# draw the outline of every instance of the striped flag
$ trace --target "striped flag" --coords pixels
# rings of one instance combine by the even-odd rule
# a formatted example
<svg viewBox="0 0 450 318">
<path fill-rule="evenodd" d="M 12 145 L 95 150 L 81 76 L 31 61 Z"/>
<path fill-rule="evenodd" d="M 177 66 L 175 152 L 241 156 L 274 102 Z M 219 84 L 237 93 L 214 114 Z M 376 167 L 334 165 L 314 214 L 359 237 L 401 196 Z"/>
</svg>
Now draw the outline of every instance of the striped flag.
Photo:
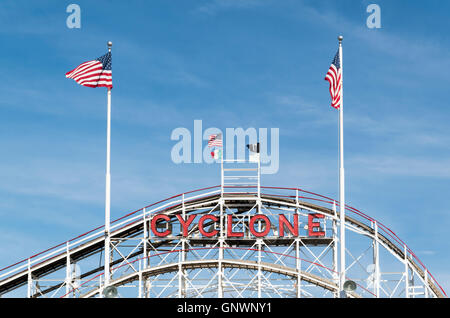
<svg viewBox="0 0 450 318">
<path fill-rule="evenodd" d="M 111 52 L 108 53 L 98 58 L 98 59 L 82 63 L 76 68 L 66 73 L 66 77 L 74 79 L 78 83 L 83 86 L 92 87 L 103 87 L 112 88 L 112 71 L 111 64 L 112 60 L 111 56 Z"/>
<path fill-rule="evenodd" d="M 222 147 L 223 146 L 222 141 L 222 134 L 213 134 L 215 135 L 210 135 L 209 138 L 208 146 L 210 147 L 214 147 L 214 146 L 218 147 Z"/>
<path fill-rule="evenodd" d="M 330 86 L 329 89 L 331 97 L 331 106 L 339 110 L 341 103 L 341 91 L 342 87 L 341 74 L 341 68 L 340 61 L 339 50 L 338 50 L 326 75 L 325 80 L 329 82 Z"/>
<path fill-rule="evenodd" d="M 222 149 L 215 149 L 215 150 L 211 152 L 211 155 L 213 159 L 221 159 L 222 157 Z"/>
</svg>

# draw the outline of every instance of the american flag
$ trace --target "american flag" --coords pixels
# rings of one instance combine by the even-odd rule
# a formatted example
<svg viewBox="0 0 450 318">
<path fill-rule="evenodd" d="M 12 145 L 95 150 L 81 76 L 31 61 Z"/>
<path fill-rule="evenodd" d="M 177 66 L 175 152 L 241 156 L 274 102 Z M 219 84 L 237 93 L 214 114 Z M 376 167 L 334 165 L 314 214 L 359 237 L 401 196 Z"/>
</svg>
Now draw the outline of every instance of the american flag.
<svg viewBox="0 0 450 318">
<path fill-rule="evenodd" d="M 220 147 L 222 147 L 223 146 L 222 141 L 222 134 L 212 134 L 214 135 L 210 135 L 209 138 L 208 146 L 211 147 L 215 146 Z"/>
<path fill-rule="evenodd" d="M 339 50 L 338 50 L 326 75 L 325 80 L 331 84 L 329 89 L 332 101 L 331 102 L 331 106 L 339 110 L 341 103 L 341 91 L 342 87 L 341 74 L 341 70 Z"/>
<path fill-rule="evenodd" d="M 108 53 L 98 58 L 98 59 L 82 63 L 78 67 L 73 70 L 66 73 L 66 78 L 71 78 L 81 85 L 89 87 L 104 87 L 111 88 L 113 87 L 112 83 L 111 52 Z"/>
</svg>

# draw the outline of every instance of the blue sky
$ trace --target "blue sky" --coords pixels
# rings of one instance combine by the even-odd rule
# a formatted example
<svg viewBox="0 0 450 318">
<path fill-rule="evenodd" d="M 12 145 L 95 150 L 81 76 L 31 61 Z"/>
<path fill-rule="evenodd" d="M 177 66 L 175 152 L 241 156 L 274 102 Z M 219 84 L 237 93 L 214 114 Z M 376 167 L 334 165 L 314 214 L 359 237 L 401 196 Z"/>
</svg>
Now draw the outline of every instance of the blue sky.
<svg viewBox="0 0 450 318">
<path fill-rule="evenodd" d="M 203 128 L 280 128 L 280 167 L 277 174 L 263 176 L 262 183 L 269 186 L 294 186 L 338 198 L 338 113 L 330 107 L 330 98 L 324 76 L 337 49 L 337 35 L 344 34 L 346 201 L 351 205 L 382 221 L 397 233 L 423 261 L 446 290 L 450 290 L 450 244 L 447 238 L 450 221 L 450 111 L 448 107 L 449 29 L 450 2 L 376 1 L 381 9 L 382 29 L 368 29 L 366 23 L 368 1 L 233 0 L 185 1 L 75 1 L 81 8 L 81 29 L 68 29 L 66 8 L 71 1 L 5 1 L 0 2 L 0 36 L 2 47 L 0 58 L 0 146 L 3 154 L 0 163 L 0 240 L 0 268 L 103 224 L 106 120 L 106 89 L 81 87 L 63 75 L 82 62 L 99 57 L 106 52 L 106 41 L 113 40 L 112 147 L 112 219 L 163 198 L 189 190 L 220 184 L 219 167 L 207 164 L 173 164 L 170 156 L 174 141 L 170 140 L 171 131 L 180 126 L 193 130 L 194 119 L 203 120 Z"/>
</svg>

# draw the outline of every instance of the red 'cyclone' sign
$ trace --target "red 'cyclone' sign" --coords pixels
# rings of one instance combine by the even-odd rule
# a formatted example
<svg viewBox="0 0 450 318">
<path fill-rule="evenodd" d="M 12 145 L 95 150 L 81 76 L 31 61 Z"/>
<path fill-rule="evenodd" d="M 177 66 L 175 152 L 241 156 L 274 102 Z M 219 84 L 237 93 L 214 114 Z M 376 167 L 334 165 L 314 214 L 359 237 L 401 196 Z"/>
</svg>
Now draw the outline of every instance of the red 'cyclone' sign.
<svg viewBox="0 0 450 318">
<path fill-rule="evenodd" d="M 272 227 L 272 222 L 265 214 L 256 214 L 249 217 L 248 227 L 251 234 L 255 237 L 264 237 L 268 235 Z M 278 214 L 278 236 L 283 237 L 288 233 L 295 237 L 299 237 L 299 215 L 294 213 L 292 222 L 290 222 L 284 214 Z M 207 214 L 201 216 L 198 221 L 198 229 L 203 236 L 208 238 L 218 236 L 219 230 L 214 227 L 207 229 L 204 227 L 206 222 L 208 225 L 220 223 L 219 219 L 216 215 Z M 169 223 L 171 219 L 168 215 L 162 214 L 157 214 L 151 218 L 151 229 L 154 235 L 160 237 L 165 237 L 172 234 L 172 229 L 168 226 L 161 230 L 161 226 L 156 226 L 165 222 Z M 323 214 L 316 213 L 308 214 L 308 236 L 313 237 L 318 237 L 326 235 L 321 229 L 319 220 L 324 218 Z M 183 237 L 187 237 L 190 227 L 199 214 L 192 214 L 184 218 L 180 215 L 175 215 L 180 225 L 181 233 Z M 230 238 L 238 238 L 244 236 L 244 232 L 233 230 L 233 215 L 229 214 L 226 217 L 225 235 Z"/>
</svg>

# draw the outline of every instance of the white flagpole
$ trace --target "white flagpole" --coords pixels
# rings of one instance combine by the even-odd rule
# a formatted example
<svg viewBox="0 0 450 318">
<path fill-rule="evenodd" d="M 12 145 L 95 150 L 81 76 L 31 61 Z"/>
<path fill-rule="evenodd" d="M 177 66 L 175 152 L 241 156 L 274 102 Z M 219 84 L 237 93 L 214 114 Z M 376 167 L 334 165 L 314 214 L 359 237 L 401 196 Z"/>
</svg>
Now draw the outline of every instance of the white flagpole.
<svg viewBox="0 0 450 318">
<path fill-rule="evenodd" d="M 104 283 L 105 287 L 109 285 L 110 279 L 110 185 L 111 181 L 110 170 L 110 152 L 111 118 L 111 88 L 108 88 L 107 95 L 107 143 L 106 176 L 106 183 L 105 206 L 105 234 L 104 269 L 105 281 Z M 108 42 L 108 51 L 111 52 L 112 42 Z"/>
<path fill-rule="evenodd" d="M 339 44 L 339 52 L 341 75 L 341 94 L 340 99 L 339 122 L 339 126 L 340 134 L 339 143 L 340 149 L 339 153 L 340 155 L 339 184 L 340 206 L 340 283 L 339 285 L 341 294 L 342 294 L 344 282 L 345 282 L 346 267 L 345 256 L 346 251 L 345 236 L 345 185 L 344 162 L 343 121 L 343 65 L 342 44 L 343 36 L 338 36 Z"/>
</svg>

